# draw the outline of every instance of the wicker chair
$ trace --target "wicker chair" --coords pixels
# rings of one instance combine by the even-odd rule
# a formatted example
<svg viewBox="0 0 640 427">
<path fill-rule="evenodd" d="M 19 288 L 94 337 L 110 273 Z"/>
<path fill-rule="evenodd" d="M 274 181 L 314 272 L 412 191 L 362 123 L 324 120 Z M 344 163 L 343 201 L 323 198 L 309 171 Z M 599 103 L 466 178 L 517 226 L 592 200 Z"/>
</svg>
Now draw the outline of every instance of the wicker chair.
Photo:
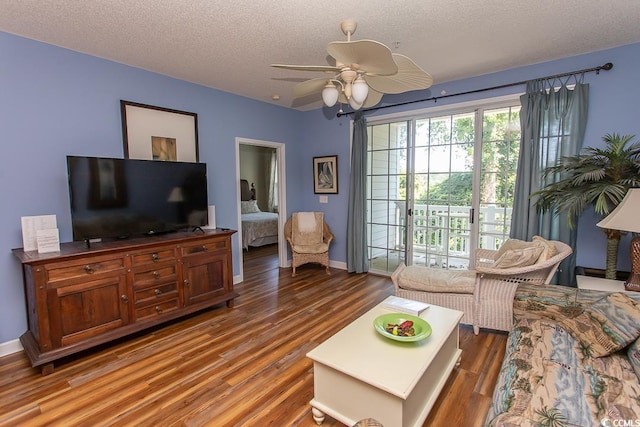
<svg viewBox="0 0 640 427">
<path fill-rule="evenodd" d="M 327 275 L 330 275 L 329 264 L 329 247 L 334 237 L 321 212 L 314 212 L 315 222 L 316 229 L 306 231 L 300 230 L 298 213 L 293 213 L 291 218 L 289 218 L 285 224 L 284 233 L 286 239 L 289 243 L 292 255 L 292 277 L 295 277 L 297 267 L 307 263 L 318 263 L 325 267 Z"/>
<path fill-rule="evenodd" d="M 513 302 L 518 283 L 524 283 L 541 285 L 549 284 L 561 261 L 572 253 L 571 247 L 559 241 L 553 241 L 557 254 L 547 260 L 527 267 L 509 268 L 492 268 L 498 250 L 477 249 L 475 253 L 476 264 L 472 278 L 475 282 L 450 291 L 439 289 L 420 290 L 412 289 L 404 283 L 403 272 L 414 268 L 411 274 L 414 278 L 419 275 L 426 276 L 443 273 L 442 269 L 432 269 L 425 267 L 406 267 L 402 263 L 391 276 L 395 289 L 395 295 L 457 310 L 464 312 L 460 323 L 473 325 L 475 334 L 479 334 L 479 328 L 485 328 L 504 331 L 511 331 L 513 324 Z M 450 278 L 449 282 L 459 280 Z"/>
<path fill-rule="evenodd" d="M 557 241 L 552 241 L 556 249 L 557 254 L 543 262 L 524 267 L 500 269 L 491 267 L 495 258 L 497 251 L 482 249 L 476 249 L 476 263 L 475 267 L 476 275 L 475 308 L 474 331 L 477 335 L 479 328 L 486 328 L 504 331 L 510 331 L 513 326 L 513 303 L 518 284 L 523 283 L 541 285 L 548 285 L 556 272 L 560 263 L 573 252 L 571 247 L 564 243 Z"/>
</svg>

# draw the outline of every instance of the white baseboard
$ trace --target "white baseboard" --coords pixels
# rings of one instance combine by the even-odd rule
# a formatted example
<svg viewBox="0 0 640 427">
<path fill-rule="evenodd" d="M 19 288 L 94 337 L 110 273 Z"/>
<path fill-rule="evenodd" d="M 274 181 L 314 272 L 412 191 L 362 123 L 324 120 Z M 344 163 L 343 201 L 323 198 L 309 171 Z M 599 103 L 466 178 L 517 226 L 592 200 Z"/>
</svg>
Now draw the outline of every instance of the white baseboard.
<svg viewBox="0 0 640 427">
<path fill-rule="evenodd" d="M 23 350 L 23 348 L 18 338 L 14 340 L 2 343 L 0 343 L 0 357 L 1 357 L 15 353 L 16 353 Z"/>
<path fill-rule="evenodd" d="M 347 266 L 346 262 L 330 261 L 329 265 L 331 267 L 343 270 L 347 270 Z"/>
</svg>

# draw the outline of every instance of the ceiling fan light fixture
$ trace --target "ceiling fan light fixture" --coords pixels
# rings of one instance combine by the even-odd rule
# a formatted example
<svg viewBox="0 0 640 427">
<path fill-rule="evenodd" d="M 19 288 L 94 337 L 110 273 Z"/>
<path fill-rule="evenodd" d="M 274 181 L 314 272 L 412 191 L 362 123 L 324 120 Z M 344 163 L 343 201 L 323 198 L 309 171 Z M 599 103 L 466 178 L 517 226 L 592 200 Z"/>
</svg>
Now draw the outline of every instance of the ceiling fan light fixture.
<svg viewBox="0 0 640 427">
<path fill-rule="evenodd" d="M 354 97 L 350 97 L 352 98 L 349 98 L 349 105 L 355 110 L 359 110 L 362 106 L 363 104 L 355 101 Z"/>
<path fill-rule="evenodd" d="M 296 84 L 293 89 L 293 98 L 303 98 L 320 92 L 325 105 L 331 107 L 337 103 L 348 104 L 354 109 L 369 108 L 381 102 L 382 94 L 397 94 L 415 90 L 423 90 L 429 88 L 433 82 L 432 77 L 406 56 L 392 52 L 385 44 L 372 40 L 350 40 L 357 26 L 354 20 L 345 20 L 341 25 L 342 30 L 347 37 L 347 41 L 330 42 L 327 46 L 327 52 L 336 65 L 299 65 L 271 64 L 277 68 L 295 70 L 333 73 L 332 77 L 313 78 Z"/>
<path fill-rule="evenodd" d="M 328 82 L 325 86 L 322 91 L 322 97 L 323 101 L 327 107 L 331 107 L 336 104 L 337 100 L 338 100 L 339 92 L 335 85 L 331 82 Z"/>
<path fill-rule="evenodd" d="M 352 86 L 352 98 L 356 103 L 361 104 L 366 100 L 368 93 L 368 86 L 365 80 L 360 76 L 355 80 Z"/>
</svg>

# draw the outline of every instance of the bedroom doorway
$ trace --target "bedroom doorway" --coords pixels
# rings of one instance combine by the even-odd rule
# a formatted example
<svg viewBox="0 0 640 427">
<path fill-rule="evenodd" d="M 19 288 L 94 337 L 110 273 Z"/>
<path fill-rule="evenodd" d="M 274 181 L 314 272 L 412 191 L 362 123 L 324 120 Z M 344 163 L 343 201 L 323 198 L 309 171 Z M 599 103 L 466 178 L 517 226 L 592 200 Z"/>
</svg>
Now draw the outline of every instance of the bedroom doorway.
<svg viewBox="0 0 640 427">
<path fill-rule="evenodd" d="M 268 256 L 273 256 L 273 251 L 263 249 L 269 246 L 277 246 L 278 260 L 278 267 L 287 267 L 287 260 L 286 243 L 283 236 L 286 211 L 285 161 L 284 144 L 275 142 L 242 138 L 236 138 L 236 180 L 238 199 L 238 239 L 241 263 L 240 282 L 244 276 L 244 259 L 246 254 L 253 249 L 259 249 Z M 273 231 L 267 231 L 269 227 L 273 227 Z M 271 220 L 268 215 L 277 218 Z M 242 219 L 246 219 L 244 227 Z"/>
</svg>

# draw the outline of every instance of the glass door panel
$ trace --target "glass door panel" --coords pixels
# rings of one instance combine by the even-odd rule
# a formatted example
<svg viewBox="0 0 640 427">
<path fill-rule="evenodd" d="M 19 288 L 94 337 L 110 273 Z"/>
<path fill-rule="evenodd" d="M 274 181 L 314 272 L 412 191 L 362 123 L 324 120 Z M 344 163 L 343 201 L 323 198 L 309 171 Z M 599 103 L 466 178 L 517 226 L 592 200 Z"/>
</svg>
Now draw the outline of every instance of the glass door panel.
<svg viewBox="0 0 640 427">
<path fill-rule="evenodd" d="M 480 183 L 479 247 L 489 249 L 497 249 L 509 237 L 516 174 L 520 140 L 520 106 L 484 110 L 483 121 L 482 144 L 482 163 Z"/>
<path fill-rule="evenodd" d="M 416 121 L 413 198 L 412 210 L 413 216 L 413 264 L 430 267 L 464 269 L 468 267 L 471 253 L 471 245 L 469 240 L 471 232 L 470 211 L 472 204 L 474 120 L 474 113 L 466 113 L 426 119 Z"/>
<path fill-rule="evenodd" d="M 407 122 L 398 122 L 369 127 L 368 138 L 367 195 L 368 235 L 368 245 L 370 269 L 379 271 L 392 272 L 401 262 L 405 262 L 406 238 L 406 187 L 407 165 Z"/>
</svg>

